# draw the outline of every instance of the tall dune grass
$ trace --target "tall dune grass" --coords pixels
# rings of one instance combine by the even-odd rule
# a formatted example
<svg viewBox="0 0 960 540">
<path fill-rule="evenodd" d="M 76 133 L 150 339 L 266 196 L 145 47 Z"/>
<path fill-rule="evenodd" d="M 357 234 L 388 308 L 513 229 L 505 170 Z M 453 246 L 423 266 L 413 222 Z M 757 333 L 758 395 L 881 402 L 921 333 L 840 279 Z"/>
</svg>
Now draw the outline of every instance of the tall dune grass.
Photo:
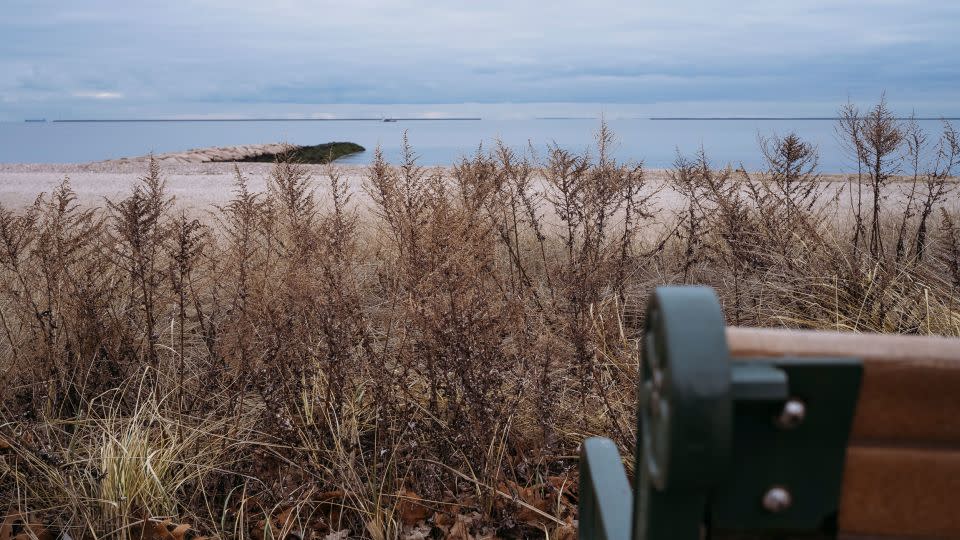
<svg viewBox="0 0 960 540">
<path fill-rule="evenodd" d="M 0 210 L 0 358 L 5 389 L 0 430 L 0 486 L 9 527 L 48 539 L 64 531 L 74 538 L 277 538 L 574 537 L 577 446 L 588 434 L 612 435 L 626 455 L 632 455 L 639 332 L 644 297 L 661 283 L 704 283 L 717 288 L 731 324 L 960 336 L 960 224 L 949 203 L 959 146 L 949 125 L 937 142 L 874 148 L 866 133 L 887 142 L 915 128 L 887 118 L 883 104 L 865 115 L 846 107 L 842 127 L 861 166 L 882 151 L 884 162 L 838 192 L 825 190 L 816 170 L 816 149 L 794 135 L 762 141 L 769 170 L 752 173 L 712 165 L 704 151 L 678 157 L 663 186 L 638 163 L 620 163 L 610 156 L 615 136 L 602 124 L 591 155 L 550 147 L 540 161 L 498 145 L 443 170 L 422 168 L 407 141 L 401 164 L 388 164 L 378 151 L 363 187 L 374 211 L 360 210 L 341 172 L 330 166 L 320 174 L 289 159 L 275 163 L 266 193 L 251 192 L 239 167 L 232 200 L 203 221 L 174 210 L 155 162 L 127 196 L 96 209 L 78 206 L 68 180 L 24 211 Z M 886 199 L 893 189 L 907 190 L 909 204 L 895 206 Z M 661 193 L 682 196 L 680 209 L 661 207 Z M 893 173 L 908 177 L 908 183 L 892 184 Z"/>
</svg>

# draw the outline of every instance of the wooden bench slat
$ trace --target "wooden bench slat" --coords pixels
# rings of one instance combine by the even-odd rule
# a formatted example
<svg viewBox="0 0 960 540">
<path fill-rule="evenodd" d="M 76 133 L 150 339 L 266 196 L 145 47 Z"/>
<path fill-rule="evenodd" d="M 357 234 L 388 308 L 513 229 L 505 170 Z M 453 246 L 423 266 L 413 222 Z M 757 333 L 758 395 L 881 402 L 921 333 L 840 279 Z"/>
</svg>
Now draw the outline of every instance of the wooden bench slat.
<svg viewBox="0 0 960 540">
<path fill-rule="evenodd" d="M 960 538 L 960 451 L 899 449 L 852 446 L 848 448 L 839 516 L 839 529 L 845 533 L 865 535 L 883 535 L 907 538 Z"/>
</svg>

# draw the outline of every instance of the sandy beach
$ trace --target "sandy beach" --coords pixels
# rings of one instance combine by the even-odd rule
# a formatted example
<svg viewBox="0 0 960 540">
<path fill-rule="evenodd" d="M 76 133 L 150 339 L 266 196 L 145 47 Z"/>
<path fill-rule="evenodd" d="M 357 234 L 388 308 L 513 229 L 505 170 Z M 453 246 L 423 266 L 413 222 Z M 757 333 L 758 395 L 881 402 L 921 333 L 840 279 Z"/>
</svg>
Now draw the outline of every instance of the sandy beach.
<svg viewBox="0 0 960 540">
<path fill-rule="evenodd" d="M 174 196 L 177 204 L 186 207 L 203 208 L 222 204 L 229 200 L 236 182 L 236 166 L 247 180 L 249 189 L 256 192 L 265 191 L 271 163 L 233 163 L 229 161 L 266 153 L 278 153 L 291 147 L 283 143 L 271 144 L 200 148 L 180 152 L 153 155 L 159 164 L 170 194 Z M 39 194 L 50 191 L 68 177 L 81 205 L 100 205 L 107 199 L 118 199 L 129 193 L 132 187 L 146 172 L 150 155 L 95 162 L 72 164 L 20 164 L 0 163 L 0 204 L 14 209 L 31 204 Z M 359 187 L 363 166 L 339 167 L 347 180 Z M 305 165 L 315 178 L 323 177 L 324 165 Z"/>
<path fill-rule="evenodd" d="M 88 164 L 0 164 L 0 204 L 12 208 L 22 207 L 32 203 L 41 192 L 48 192 L 57 186 L 64 178 L 68 178 L 81 204 L 100 205 L 107 199 L 116 199 L 129 194 L 133 186 L 146 172 L 146 164 L 134 161 L 124 162 L 114 161 Z M 165 163 L 160 166 L 169 193 L 174 196 L 178 205 L 190 207 L 205 207 L 222 204 L 230 200 L 236 180 L 234 163 Z M 272 164 L 256 163 L 238 163 L 240 170 L 252 191 L 265 191 Z M 364 167 L 340 167 L 352 184 L 359 189 Z M 323 176 L 324 165 L 306 165 L 318 180 Z"/>
<path fill-rule="evenodd" d="M 81 204 L 99 206 L 107 199 L 118 199 L 128 194 L 139 178 L 147 172 L 146 157 L 141 157 L 81 164 L 0 164 L 0 204 L 8 208 L 21 208 L 32 203 L 39 194 L 53 190 L 64 178 L 68 178 Z M 195 155 L 191 159 L 184 159 L 182 153 L 175 159 L 160 159 L 161 169 L 169 194 L 174 196 L 176 205 L 183 208 L 202 210 L 226 203 L 232 196 L 236 180 L 236 166 L 247 180 L 249 189 L 254 192 L 265 192 L 272 163 L 238 163 L 198 162 Z M 363 184 L 367 169 L 364 165 L 339 165 L 334 165 L 349 183 L 356 203 L 365 208 L 369 200 L 363 190 Z M 679 195 L 668 189 L 661 189 L 657 197 L 657 205 L 663 210 L 676 210 L 680 201 Z M 305 165 L 314 180 L 318 195 L 322 198 L 325 191 L 326 165 Z M 651 190 L 663 187 L 667 179 L 667 170 L 654 169 L 645 171 Z M 826 191 L 845 189 L 848 185 L 848 176 L 837 174 L 824 174 L 821 179 L 830 186 Z M 893 183 L 889 187 L 887 204 L 902 203 L 906 188 L 905 179 L 899 179 L 899 186 Z M 842 207 L 848 197 L 843 196 L 839 202 Z M 949 207 L 956 207 L 955 203 L 948 203 Z"/>
</svg>

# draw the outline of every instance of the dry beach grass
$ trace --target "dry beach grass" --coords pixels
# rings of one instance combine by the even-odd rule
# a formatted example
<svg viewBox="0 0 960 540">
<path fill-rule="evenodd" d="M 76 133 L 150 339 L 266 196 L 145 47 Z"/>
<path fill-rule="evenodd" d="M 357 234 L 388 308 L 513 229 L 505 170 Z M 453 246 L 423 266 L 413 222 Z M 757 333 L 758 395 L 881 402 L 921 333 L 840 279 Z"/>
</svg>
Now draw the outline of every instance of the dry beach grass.
<svg viewBox="0 0 960 540">
<path fill-rule="evenodd" d="M 659 175 L 609 158 L 613 134 L 601 126 L 591 157 L 551 148 L 539 161 L 498 146 L 442 171 L 418 167 L 412 148 L 395 166 L 379 157 L 366 169 L 316 168 L 289 162 L 233 168 L 222 164 L 189 166 L 212 173 L 221 187 L 190 195 L 198 175 L 147 163 L 130 189 L 129 173 L 75 172 L 38 199 L 9 195 L 13 174 L 28 187 L 40 172 L 6 170 L 0 224 L 0 366 L 6 390 L 0 411 L 0 484 L 9 526 L 45 539 L 66 531 L 73 538 L 278 538 L 575 537 L 577 444 L 592 433 L 612 436 L 626 455 L 632 455 L 639 334 L 645 296 L 661 283 L 706 283 L 718 289 L 730 324 L 930 334 L 960 335 L 960 225 L 953 179 L 960 150 L 952 131 L 915 149 L 909 125 L 892 121 L 882 104 L 865 114 L 851 109 L 844 125 L 862 178 L 832 185 L 817 174 L 815 150 L 792 136 L 766 142 L 769 169 L 758 175 L 712 166 L 704 152 L 679 157 L 674 168 Z M 94 184 L 113 173 L 114 187 Z M 229 194 L 221 186 L 226 173 L 232 175 Z"/>
</svg>

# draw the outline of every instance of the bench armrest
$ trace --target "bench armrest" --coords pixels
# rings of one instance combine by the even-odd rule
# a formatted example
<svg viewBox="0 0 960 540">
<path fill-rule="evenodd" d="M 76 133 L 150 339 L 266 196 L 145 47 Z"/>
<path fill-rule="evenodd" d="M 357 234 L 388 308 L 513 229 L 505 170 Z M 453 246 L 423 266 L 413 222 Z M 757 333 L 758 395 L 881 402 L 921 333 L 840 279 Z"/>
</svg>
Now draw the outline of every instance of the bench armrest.
<svg viewBox="0 0 960 540">
<path fill-rule="evenodd" d="M 633 496 L 617 447 L 609 438 L 593 437 L 584 441 L 580 455 L 579 502 L 579 539 L 629 540 L 631 535 Z"/>
</svg>

